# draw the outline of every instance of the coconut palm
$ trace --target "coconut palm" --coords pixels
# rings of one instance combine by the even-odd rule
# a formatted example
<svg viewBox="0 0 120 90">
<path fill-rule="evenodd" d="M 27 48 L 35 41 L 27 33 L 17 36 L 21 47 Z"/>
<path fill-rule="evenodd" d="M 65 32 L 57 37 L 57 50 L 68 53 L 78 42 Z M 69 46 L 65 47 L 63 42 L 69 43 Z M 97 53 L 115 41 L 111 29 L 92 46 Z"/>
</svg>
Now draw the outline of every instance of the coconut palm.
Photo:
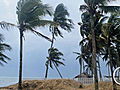
<svg viewBox="0 0 120 90">
<path fill-rule="evenodd" d="M 79 23 L 80 27 L 80 34 L 81 34 L 83 38 L 81 42 L 80 43 L 81 48 L 81 52 L 79 56 L 82 56 L 83 61 L 85 61 L 87 63 L 90 68 L 91 71 L 92 69 L 91 65 L 88 64 L 93 64 L 89 62 L 92 62 L 91 57 L 92 59 L 92 37 L 90 29 L 91 31 L 90 26 L 90 24 L 89 19 L 90 21 L 90 16 L 88 12 L 84 12 L 81 16 L 82 20 L 82 23 Z M 97 27 L 95 28 L 97 29 L 96 34 L 96 39 L 97 43 L 96 41 L 97 46 L 96 44 L 97 51 L 96 49 L 97 57 L 98 57 L 99 57 L 101 51 L 104 44 L 105 43 L 100 43 L 102 44 L 98 43 L 102 41 L 100 37 L 99 39 L 99 37 L 101 33 L 101 27 L 103 23 L 106 19 L 108 17 L 99 16 L 100 19 L 97 23 L 96 21 L 97 26 L 96 24 Z M 100 67 L 100 63 L 99 58 L 98 58 L 97 59 L 97 65 Z M 101 74 L 100 68 L 99 68 L 98 71 L 99 69 L 99 74 L 101 79 L 102 79 Z"/>
<path fill-rule="evenodd" d="M 55 9 L 53 16 L 53 22 L 57 23 L 59 25 L 55 26 L 50 26 L 49 29 L 52 35 L 52 40 L 50 48 L 53 48 L 54 43 L 54 39 L 55 40 L 57 36 L 59 36 L 63 37 L 61 29 L 65 30 L 66 31 L 70 32 L 73 27 L 73 23 L 71 19 L 68 18 L 69 14 L 69 13 L 64 5 L 65 4 L 60 3 L 62 4 L 57 5 L 57 7 Z M 45 78 L 47 78 L 48 69 L 48 65 L 50 64 L 46 64 L 46 70 Z M 47 59 L 46 63 L 49 61 Z M 63 76 L 59 74 L 61 77 Z M 58 69 L 57 71 L 59 72 Z"/>
<path fill-rule="evenodd" d="M 108 1 L 113 1 L 111 0 L 84 0 L 85 4 L 86 3 L 85 5 L 81 5 L 80 8 L 80 10 L 85 12 L 89 14 L 89 20 L 90 26 L 89 24 L 90 28 L 90 31 L 92 39 L 91 43 L 92 41 L 92 59 L 93 69 L 95 84 L 95 90 L 96 90 L 100 89 L 98 87 L 98 79 L 97 70 L 96 55 L 96 36 L 97 32 L 96 34 L 97 28 L 96 30 L 97 24 L 98 20 L 99 21 L 101 14 L 102 16 L 103 11 L 107 13 L 108 12 L 114 12 L 112 11 L 116 12 L 120 10 L 120 7 L 118 6 L 105 6 L 105 3 L 106 5 Z"/>
<path fill-rule="evenodd" d="M 72 52 L 75 53 L 77 55 L 76 60 L 79 60 L 80 70 L 80 74 L 85 71 L 85 67 L 84 69 L 85 65 L 84 62 L 85 64 L 85 62 L 83 58 L 83 54 L 82 54 L 78 52 Z"/>
<path fill-rule="evenodd" d="M 44 4 L 40 1 L 42 0 L 19 0 L 18 4 L 17 5 L 17 12 L 16 12 L 18 16 L 18 24 L 20 35 L 20 59 L 19 74 L 19 84 L 18 88 L 21 89 L 22 89 L 22 85 L 21 87 L 22 81 L 22 65 L 23 61 L 22 63 L 23 59 L 23 41 L 24 33 L 25 31 L 29 31 L 48 40 L 51 41 L 51 39 L 46 36 L 35 30 L 36 28 L 37 27 L 44 26 L 52 23 L 53 25 L 52 21 L 47 20 L 43 20 L 42 17 L 48 14 L 49 15 L 51 16 L 52 14 L 51 9 L 52 8 L 48 6 L 50 5 Z"/>
<path fill-rule="evenodd" d="M 93 74 L 92 69 L 92 65 L 91 61 L 92 63 L 90 52 L 85 53 L 85 51 L 83 52 L 82 50 L 82 53 L 74 52 L 74 53 L 78 55 L 76 59 L 79 60 L 80 68 L 80 74 L 83 72 L 85 72 L 91 75 L 92 77 Z M 83 51 L 83 46 L 82 49 Z M 86 50 L 85 48 L 84 50 Z"/>
<path fill-rule="evenodd" d="M 55 22 L 59 25 L 57 26 L 50 26 L 50 31 L 52 34 L 52 42 L 54 42 L 55 36 L 59 36 L 63 37 L 62 33 L 61 28 L 66 31 L 70 32 L 71 30 L 72 28 L 73 30 L 73 24 L 72 20 L 67 17 L 69 17 L 69 13 L 67 9 L 66 8 L 62 2 L 61 4 L 57 5 L 57 7 L 55 9 L 53 16 L 53 22 Z M 51 48 L 53 45 L 54 44 L 51 44 Z"/>
<path fill-rule="evenodd" d="M 7 60 L 11 60 L 8 56 L 3 53 L 6 51 L 10 51 L 11 49 L 10 45 L 7 44 L 3 42 L 4 40 L 3 36 L 4 35 L 0 34 L 0 65 L 4 66 L 3 62 L 4 63 L 7 63 L 6 59 Z"/>
<path fill-rule="evenodd" d="M 107 62 L 107 65 L 110 67 L 111 73 L 113 83 L 113 87 L 115 90 L 116 86 L 113 78 L 113 73 L 114 69 L 120 66 L 120 62 L 119 55 L 120 51 L 119 53 L 120 37 L 119 39 L 120 35 L 120 22 L 119 24 L 120 20 L 119 15 L 115 14 L 112 14 L 109 18 L 107 24 L 106 22 L 103 26 L 102 32 L 103 32 L 102 38 L 104 38 L 106 43 L 105 48 L 104 46 L 105 50 L 105 51 L 103 55 L 104 55 L 103 60 L 104 58 Z"/>
<path fill-rule="evenodd" d="M 65 60 L 62 58 L 63 54 L 64 53 L 62 53 L 56 48 L 53 47 L 48 50 L 49 57 L 48 55 L 47 60 L 45 64 L 46 66 L 46 71 L 45 78 L 47 78 L 48 74 L 48 70 L 50 66 L 53 70 L 53 65 L 54 65 L 57 71 L 61 78 L 63 78 L 61 73 L 60 72 L 58 68 L 60 65 L 66 65 L 61 61 L 59 60 Z"/>
</svg>

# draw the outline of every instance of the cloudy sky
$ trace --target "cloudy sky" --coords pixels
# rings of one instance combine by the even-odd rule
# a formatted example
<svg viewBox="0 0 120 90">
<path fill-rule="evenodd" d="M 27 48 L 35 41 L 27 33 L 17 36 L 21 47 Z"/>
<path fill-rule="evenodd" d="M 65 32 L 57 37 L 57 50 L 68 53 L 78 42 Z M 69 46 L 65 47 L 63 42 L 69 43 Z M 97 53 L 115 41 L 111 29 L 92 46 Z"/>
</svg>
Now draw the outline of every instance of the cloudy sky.
<svg viewBox="0 0 120 90">
<path fill-rule="evenodd" d="M 44 4 L 45 3 L 46 3 L 53 7 L 53 9 L 60 3 L 64 3 L 70 13 L 70 16 L 75 24 L 75 29 L 73 29 L 71 33 L 68 33 L 63 31 L 64 37 L 65 38 L 57 38 L 57 40 L 55 43 L 55 47 L 56 47 L 61 51 L 64 53 L 65 62 L 66 66 L 65 67 L 63 66 L 60 67 L 60 70 L 63 75 L 63 77 L 68 78 L 72 78 L 79 73 L 79 65 L 77 61 L 75 59 L 76 57 L 77 56 L 72 53 L 75 51 L 79 51 L 79 47 L 78 45 L 81 38 L 79 34 L 79 26 L 76 24 L 80 21 L 80 17 L 79 6 L 84 3 L 83 0 L 42 0 Z M 50 43 L 42 38 L 36 36 L 28 32 L 26 33 L 25 34 L 24 51 L 23 76 L 26 77 L 38 77 L 42 78 L 44 77 L 45 69 L 45 63 L 47 54 L 47 50 L 50 46 Z M 17 28 L 11 28 L 10 31 L 0 30 L 0 33 L 3 33 L 5 37 L 5 42 L 11 45 L 12 47 L 12 51 L 10 52 L 6 52 L 7 55 L 11 57 L 12 60 L 10 61 L 3 67 L 0 66 L 0 77 L 17 77 L 18 75 L 19 56 L 19 33 Z M 5 21 L 17 24 L 16 7 L 18 0 L 0 0 L 0 21 Z M 49 78 L 59 78 L 59 76 L 55 69 L 50 69 L 49 74 Z M 45 33 L 45 34 L 49 35 L 48 30 L 48 27 L 44 27 L 46 28 L 39 28 L 41 32 Z M 104 69 L 105 67 L 106 66 L 102 64 L 102 71 L 106 74 Z M 113 4 L 120 5 L 120 4 L 119 0 L 117 2 L 111 3 Z M 47 30 L 47 33 L 44 32 L 46 32 Z"/>
</svg>

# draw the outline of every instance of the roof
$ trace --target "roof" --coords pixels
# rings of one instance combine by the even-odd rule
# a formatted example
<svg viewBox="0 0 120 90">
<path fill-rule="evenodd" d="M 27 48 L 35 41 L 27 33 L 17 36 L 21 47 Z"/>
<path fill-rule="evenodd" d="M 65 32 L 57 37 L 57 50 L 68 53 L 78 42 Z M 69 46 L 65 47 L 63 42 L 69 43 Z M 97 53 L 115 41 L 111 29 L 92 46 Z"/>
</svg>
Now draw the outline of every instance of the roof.
<svg viewBox="0 0 120 90">
<path fill-rule="evenodd" d="M 82 73 L 78 75 L 73 78 L 90 78 L 94 77 L 86 73 Z"/>
</svg>

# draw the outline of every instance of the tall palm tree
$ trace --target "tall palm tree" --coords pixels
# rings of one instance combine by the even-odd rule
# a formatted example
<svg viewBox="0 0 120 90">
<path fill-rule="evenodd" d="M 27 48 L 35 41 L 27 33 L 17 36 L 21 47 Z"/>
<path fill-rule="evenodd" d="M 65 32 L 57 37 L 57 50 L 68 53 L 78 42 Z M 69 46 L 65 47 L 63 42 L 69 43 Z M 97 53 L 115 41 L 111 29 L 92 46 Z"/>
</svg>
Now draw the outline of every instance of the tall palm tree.
<svg viewBox="0 0 120 90">
<path fill-rule="evenodd" d="M 24 33 L 25 31 L 29 31 L 48 40 L 49 41 L 51 41 L 51 39 L 46 36 L 35 30 L 37 28 L 35 27 L 44 26 L 52 23 L 53 25 L 52 21 L 47 20 L 43 20 L 42 17 L 48 14 L 49 15 L 51 16 L 52 14 L 51 9 L 52 8 L 48 6 L 50 5 L 44 4 L 40 1 L 42 0 L 19 0 L 18 4 L 17 5 L 17 12 L 16 12 L 18 16 L 18 24 L 20 35 L 20 59 L 19 74 L 19 84 L 18 89 L 22 89 L 22 85 L 21 87 L 22 81 L 22 71 L 23 55 L 23 41 Z"/>
<path fill-rule="evenodd" d="M 0 34 L 0 65 L 4 66 L 3 62 L 4 63 L 7 63 L 6 59 L 7 60 L 11 60 L 8 56 L 3 53 L 6 51 L 10 51 L 11 49 L 10 45 L 7 44 L 3 42 L 4 40 L 3 36 L 4 35 Z"/>
<path fill-rule="evenodd" d="M 80 34 L 81 34 L 83 38 L 81 42 L 80 43 L 81 48 L 81 52 L 79 56 L 83 56 L 81 58 L 87 63 L 87 67 L 91 68 L 89 69 L 92 70 L 92 68 L 93 68 L 91 64 L 92 60 L 91 61 L 92 57 L 92 36 L 90 26 L 90 16 L 88 12 L 84 12 L 81 16 L 82 20 L 82 23 L 79 23 L 80 27 Z M 99 60 L 100 52 L 102 48 L 103 45 L 98 42 L 102 41 L 99 37 L 101 33 L 101 27 L 103 23 L 106 19 L 108 17 L 105 17 L 99 16 L 99 20 L 100 19 L 97 23 L 96 21 L 97 26 L 96 24 L 97 32 L 96 30 L 97 35 L 96 33 L 96 39 L 97 43 L 96 41 L 97 46 L 96 44 L 97 51 L 96 49 L 97 61 L 96 59 L 97 66 L 101 67 L 100 66 L 100 62 L 99 64 L 100 61 Z M 99 70 L 99 74 L 101 79 L 102 79 L 101 74 L 100 68 L 97 70 Z"/>
<path fill-rule="evenodd" d="M 120 20 L 119 15 L 113 14 L 109 17 L 107 24 L 106 22 L 103 26 L 103 30 L 102 28 L 103 32 L 103 35 L 101 36 L 105 39 L 106 43 L 105 47 L 104 47 L 106 51 L 105 52 L 103 55 L 104 55 L 103 60 L 104 58 L 107 62 L 107 65 L 110 67 L 111 73 L 113 84 L 113 88 L 114 90 L 116 89 L 116 85 L 113 78 L 113 70 L 118 67 L 120 66 L 119 52 L 120 38 L 119 39 L 120 35 L 120 23 L 119 25 Z"/>
<path fill-rule="evenodd" d="M 60 5 L 59 3 L 55 9 L 53 16 L 53 22 L 57 23 L 59 25 L 55 26 L 50 26 L 49 29 L 52 35 L 52 40 L 50 48 L 53 48 L 54 43 L 54 39 L 55 40 L 57 36 L 59 36 L 63 37 L 62 33 L 61 28 L 66 31 L 70 32 L 73 27 L 73 23 L 71 19 L 68 18 L 69 14 L 69 13 L 64 5 L 64 4 L 61 3 Z M 45 78 L 47 78 L 48 68 L 48 64 L 46 64 L 46 71 Z M 48 62 L 47 60 L 46 63 Z M 56 66 L 55 67 L 57 70 Z M 57 71 L 59 72 L 58 69 Z M 62 77 L 60 74 L 59 75 Z"/>
<path fill-rule="evenodd" d="M 95 84 L 94 82 L 95 86 L 95 90 L 99 90 L 98 83 L 98 75 L 97 70 L 96 55 L 96 36 L 97 32 L 96 34 L 97 28 L 96 29 L 97 25 L 98 20 L 99 22 L 100 17 L 103 13 L 103 11 L 107 13 L 107 12 L 111 11 L 109 12 L 116 12 L 120 10 L 120 7 L 118 6 L 105 6 L 105 3 L 106 5 L 108 1 L 113 1 L 111 0 L 84 0 L 85 4 L 86 3 L 85 5 L 81 5 L 80 8 L 80 10 L 88 13 L 89 15 L 89 21 L 90 23 L 89 27 L 92 39 L 91 41 L 92 43 L 92 60 L 93 68 L 94 78 L 95 82 L 94 80 Z"/>
</svg>

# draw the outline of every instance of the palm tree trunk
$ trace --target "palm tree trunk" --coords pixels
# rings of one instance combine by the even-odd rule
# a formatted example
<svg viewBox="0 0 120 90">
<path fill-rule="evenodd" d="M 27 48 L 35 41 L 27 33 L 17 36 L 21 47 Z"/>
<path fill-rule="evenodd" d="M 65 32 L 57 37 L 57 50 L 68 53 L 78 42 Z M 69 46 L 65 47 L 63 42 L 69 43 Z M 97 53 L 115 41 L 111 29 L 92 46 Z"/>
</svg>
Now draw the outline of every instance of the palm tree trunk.
<svg viewBox="0 0 120 90">
<path fill-rule="evenodd" d="M 120 71 L 119 69 L 118 76 L 118 80 L 120 80 Z"/>
<path fill-rule="evenodd" d="M 110 64 L 111 73 L 113 85 L 113 90 L 117 90 L 116 84 L 113 77 L 113 70 L 111 65 Z"/>
<path fill-rule="evenodd" d="M 98 87 L 98 73 L 97 73 L 97 65 L 96 65 L 96 43 L 95 43 L 95 36 L 94 33 L 92 34 L 93 35 L 93 38 L 92 38 L 92 48 L 93 48 L 93 51 L 92 51 L 92 62 L 93 62 L 94 83 L 95 83 L 95 90 L 99 90 L 99 87 Z M 94 31 L 93 31 L 94 32 Z"/>
<path fill-rule="evenodd" d="M 83 65 L 82 60 L 79 59 L 79 61 L 80 73 L 79 73 L 81 76 L 82 70 Z M 78 81 L 80 81 L 80 77 L 79 76 Z"/>
<path fill-rule="evenodd" d="M 98 59 L 98 63 L 99 71 L 100 81 L 103 81 L 102 76 L 100 64 L 100 61 Z"/>
<path fill-rule="evenodd" d="M 46 68 L 45 79 L 47 79 L 48 73 L 48 65 L 46 65 Z"/>
<path fill-rule="evenodd" d="M 83 61 L 79 60 L 80 70 L 80 75 L 82 72 L 82 62 Z"/>
<path fill-rule="evenodd" d="M 54 32 L 52 32 L 52 37 L 51 48 L 53 47 L 54 39 L 55 39 L 54 34 Z"/>
<path fill-rule="evenodd" d="M 54 62 L 53 63 L 57 71 L 61 78 L 63 78 L 62 75 Z"/>
<path fill-rule="evenodd" d="M 19 81 L 18 90 L 22 90 L 22 60 L 23 54 L 22 56 L 23 52 L 23 39 L 22 41 L 23 37 L 23 32 L 24 31 L 20 30 L 20 58 L 19 71 Z"/>
<path fill-rule="evenodd" d="M 54 40 L 54 32 L 52 32 L 52 39 L 50 48 L 54 47 L 53 46 Z M 46 69 L 45 78 L 47 78 L 48 74 L 48 68 L 49 70 L 48 65 L 46 65 Z"/>
<path fill-rule="evenodd" d="M 99 90 L 98 83 L 98 76 L 97 69 L 96 56 L 96 44 L 95 37 L 94 24 L 94 19 L 92 14 L 91 17 L 91 24 L 92 38 L 92 58 L 93 70 L 94 78 L 95 90 Z"/>
<path fill-rule="evenodd" d="M 82 65 L 83 67 L 83 72 L 85 72 L 85 67 L 84 60 L 82 64 L 84 65 Z"/>
<path fill-rule="evenodd" d="M 110 65 L 108 63 L 108 74 L 110 77 Z"/>
<path fill-rule="evenodd" d="M 112 59 L 110 51 L 110 47 L 108 47 L 108 51 L 110 63 L 111 74 L 112 78 L 113 86 L 113 90 L 117 90 L 116 84 L 113 77 L 113 70 L 112 63 Z"/>
</svg>

